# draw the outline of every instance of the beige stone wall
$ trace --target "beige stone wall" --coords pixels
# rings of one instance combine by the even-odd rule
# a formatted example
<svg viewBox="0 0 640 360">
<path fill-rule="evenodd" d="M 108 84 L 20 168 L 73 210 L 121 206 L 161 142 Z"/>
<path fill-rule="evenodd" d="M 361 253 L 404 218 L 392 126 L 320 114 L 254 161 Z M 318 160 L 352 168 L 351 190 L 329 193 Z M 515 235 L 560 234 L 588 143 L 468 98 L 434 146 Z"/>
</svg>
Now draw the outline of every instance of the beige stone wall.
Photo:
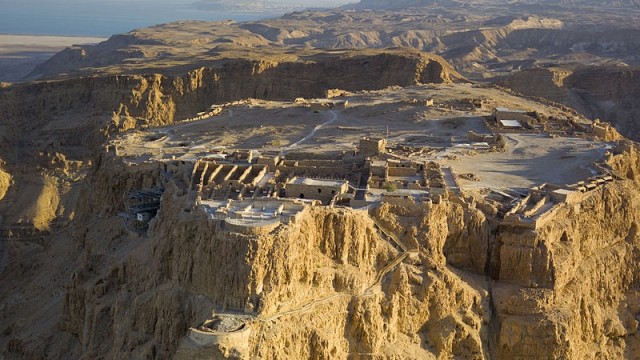
<svg viewBox="0 0 640 360">
<path fill-rule="evenodd" d="M 313 199 L 322 201 L 324 205 L 327 204 L 337 195 L 342 194 L 347 192 L 348 188 L 346 184 L 338 186 L 314 185 L 299 184 L 287 183 L 285 189 L 285 196 L 289 198 L 294 198 Z"/>
<path fill-rule="evenodd" d="M 389 167 L 388 170 L 388 176 L 403 177 L 416 176 L 417 174 L 416 169 L 415 169 L 411 167 Z"/>
<path fill-rule="evenodd" d="M 362 156 L 371 156 L 383 153 L 385 152 L 386 140 L 382 139 L 361 139 L 359 145 L 359 151 Z"/>
</svg>

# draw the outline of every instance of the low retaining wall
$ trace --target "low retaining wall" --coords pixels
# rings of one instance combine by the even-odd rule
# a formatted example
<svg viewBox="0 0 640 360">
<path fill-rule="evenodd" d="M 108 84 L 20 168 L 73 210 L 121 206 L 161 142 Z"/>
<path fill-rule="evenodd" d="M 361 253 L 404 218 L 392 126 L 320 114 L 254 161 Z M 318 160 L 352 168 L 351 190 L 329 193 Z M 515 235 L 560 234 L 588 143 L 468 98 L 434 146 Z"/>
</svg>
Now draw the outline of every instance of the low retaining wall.
<svg viewBox="0 0 640 360">
<path fill-rule="evenodd" d="M 216 332 L 204 331 L 193 328 L 190 328 L 187 335 L 190 340 L 200 347 L 208 347 L 216 345 L 222 345 L 227 348 L 235 348 L 241 353 L 249 349 L 249 341 L 251 333 L 251 328 L 245 324 L 242 329 L 232 332 Z"/>
</svg>

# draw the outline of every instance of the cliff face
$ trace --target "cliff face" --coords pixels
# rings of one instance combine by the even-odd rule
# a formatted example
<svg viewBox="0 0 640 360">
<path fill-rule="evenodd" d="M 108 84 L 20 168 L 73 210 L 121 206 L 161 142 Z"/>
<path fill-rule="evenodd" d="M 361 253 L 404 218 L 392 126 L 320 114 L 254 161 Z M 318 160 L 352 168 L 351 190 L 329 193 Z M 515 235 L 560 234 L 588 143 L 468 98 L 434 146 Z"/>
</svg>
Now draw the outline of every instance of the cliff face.
<svg viewBox="0 0 640 360">
<path fill-rule="evenodd" d="M 211 220 L 197 209 L 192 209 L 188 199 L 169 183 L 159 215 L 154 219 L 148 238 L 127 234 L 112 215 L 123 207 L 122 191 L 153 186 L 161 181 L 159 168 L 154 166 L 124 166 L 116 159 L 106 154 L 98 161 L 86 187 L 80 191 L 74 226 L 64 235 L 78 261 L 68 272 L 67 291 L 59 304 L 61 316 L 53 323 L 66 335 L 78 340 L 67 352 L 86 358 L 99 356 L 171 358 L 175 352 L 193 354 L 179 345 L 189 326 L 196 326 L 211 316 L 211 311 L 223 307 L 256 313 L 269 321 L 249 322 L 252 332 L 246 356 L 277 357 L 339 357 L 372 354 L 406 357 L 464 356 L 474 358 L 488 357 L 488 324 L 491 320 L 486 278 L 449 267 L 444 252 L 446 244 L 458 242 L 468 230 L 487 225 L 480 211 L 454 203 L 412 208 L 384 206 L 371 215 L 364 211 L 312 208 L 305 210 L 294 223 L 276 228 L 258 229 L 237 228 Z M 8 356 L 22 356 L 30 351 L 37 353 L 46 347 L 60 351 L 68 344 L 58 335 L 39 346 L 21 337 L 34 323 L 11 330 L 12 344 L 3 351 Z M 418 252 L 408 257 L 378 231 L 371 216 L 399 236 L 403 245 Z M 472 246 L 458 246 L 458 260 L 472 262 Z M 480 248 L 487 248 L 488 226 L 476 241 Z M 199 348 L 195 354 L 208 350 Z"/>
<path fill-rule="evenodd" d="M 267 59 L 262 61 L 230 60 L 219 66 L 196 69 L 181 76 L 150 75 L 100 76 L 14 85 L 0 90 L 0 116 L 8 134 L 13 134 L 11 142 L 19 141 L 41 145 L 40 151 L 55 151 L 60 145 L 71 144 L 94 148 L 104 141 L 104 136 L 115 131 L 123 131 L 141 124 L 158 125 L 169 124 L 176 120 L 193 117 L 198 111 L 207 111 L 211 105 L 249 98 L 293 100 L 297 97 L 322 97 L 326 90 L 336 88 L 348 90 L 379 89 L 394 85 L 404 86 L 420 83 L 443 83 L 458 79 L 458 75 L 442 60 L 434 56 L 406 51 L 373 51 L 366 54 L 331 55 L 308 61 L 282 62 Z M 6 151 L 13 151 L 12 156 L 25 158 L 30 151 L 24 147 L 8 147 Z M 69 126 L 69 118 L 77 119 L 77 126 Z M 49 140 L 53 131 L 58 136 L 54 142 Z M 66 125 L 60 122 L 65 117 Z M 372 78 L 371 73 L 379 74 Z"/>
<path fill-rule="evenodd" d="M 287 309 L 280 308 L 285 304 L 292 309 L 308 301 L 337 292 L 352 292 L 372 281 L 376 271 L 391 255 L 389 246 L 379 240 L 366 213 L 337 214 L 323 209 L 309 209 L 298 223 L 271 231 L 260 229 L 234 229 L 231 225 L 207 220 L 204 214 L 197 216 L 195 221 L 176 220 L 172 212 L 164 212 L 158 221 L 158 232 L 171 231 L 160 236 L 165 239 L 154 250 L 155 257 L 163 260 L 160 272 L 195 293 L 205 295 L 218 306 L 228 305 L 235 300 L 235 309 L 256 311 L 266 317 Z M 199 256 L 194 257 L 194 250 Z M 339 269 L 331 270 L 336 265 Z"/>
<path fill-rule="evenodd" d="M 635 358 L 637 354 L 633 347 L 638 338 L 637 325 L 638 268 L 637 199 L 629 195 L 626 185 L 605 187 L 577 206 L 563 206 L 549 224 L 533 234 L 511 229 L 500 232 L 501 277 L 520 286 L 495 284 L 495 302 L 501 324 L 498 353 L 505 357 L 522 356 L 527 353 L 535 353 L 542 358 Z"/>
<path fill-rule="evenodd" d="M 534 69 L 521 71 L 498 82 L 499 84 L 512 89 L 522 94 L 547 99 L 570 106 L 591 119 L 599 118 L 613 124 L 620 133 L 629 138 L 637 140 L 640 133 L 640 121 L 636 96 L 638 90 L 638 80 L 639 72 L 636 68 L 620 67 L 587 67 L 578 69 Z"/>
<path fill-rule="evenodd" d="M 136 245 L 116 242 L 116 246 L 138 248 L 119 266 L 92 274 L 81 271 L 73 275 L 65 301 L 64 329 L 78 336 L 88 352 L 116 354 L 122 343 L 133 346 L 135 353 L 157 351 L 156 356 L 165 357 L 177 350 L 180 357 L 198 353 L 178 345 L 188 326 L 196 326 L 222 306 L 256 313 L 270 321 L 251 323 L 250 355 L 264 357 L 336 357 L 370 355 L 427 358 L 454 356 L 477 358 L 489 355 L 491 311 L 489 303 L 488 278 L 448 266 L 445 252 L 456 253 L 456 263 L 466 263 L 472 268 L 483 268 L 488 258 L 474 255 L 478 248 L 486 254 L 492 228 L 479 210 L 451 202 L 428 206 L 383 206 L 370 215 L 365 211 L 309 208 L 291 225 L 265 229 L 237 228 L 209 219 L 195 208 L 185 213 L 186 195 L 180 196 L 169 185 L 161 210 L 148 239 L 130 239 Z M 96 177 L 98 194 L 111 188 L 139 186 L 156 177 L 154 169 L 123 170 L 106 159 Z M 406 259 L 391 241 L 382 238 L 370 216 L 392 233 L 397 233 L 404 247 L 418 251 Z M 110 201 L 110 196 L 98 195 L 102 205 L 93 207 L 99 212 L 110 212 L 117 199 Z M 86 252 L 97 252 L 89 238 L 82 241 Z M 401 255 L 405 259 L 388 268 Z M 95 267 L 90 261 L 86 266 Z"/>
<path fill-rule="evenodd" d="M 339 212 L 320 208 L 308 210 L 295 224 L 275 229 L 238 229 L 211 220 L 188 202 L 185 195 L 180 195 L 169 185 L 161 210 L 148 238 L 136 238 L 119 231 L 110 230 L 96 238 L 95 226 L 79 231 L 78 246 L 85 260 L 73 273 L 65 299 L 61 327 L 79 338 L 84 357 L 97 355 L 170 357 L 189 326 L 195 326 L 208 318 L 213 310 L 222 307 L 259 313 L 265 317 L 281 314 L 316 299 L 361 291 L 362 286 L 373 281 L 376 273 L 394 254 L 392 247 L 380 239 L 367 212 Z M 86 211 L 88 221 L 96 215 L 106 216 L 122 205 L 118 197 L 109 195 L 114 188 L 136 188 L 153 184 L 160 171 L 156 168 L 123 168 L 105 156 L 90 191 L 95 197 L 87 196 L 80 208 Z M 127 252 L 125 258 L 113 265 L 95 257 L 107 249 L 116 253 Z M 333 328 L 343 320 L 325 317 L 324 324 Z M 299 343 L 287 351 L 308 351 L 307 346 Z M 320 331 L 323 321 L 308 328 L 314 332 Z M 343 342 L 341 333 L 335 333 L 332 341 Z M 349 301 L 350 297 L 340 295 L 337 302 Z M 334 311 L 334 303 L 328 298 L 329 311 Z M 325 351 L 322 342 L 316 351 Z M 265 341 L 264 346 L 276 345 Z"/>
<path fill-rule="evenodd" d="M 65 353 L 84 358 L 109 357 L 194 358 L 206 355 L 214 358 L 231 357 L 342 358 L 346 357 L 447 358 L 637 358 L 640 309 L 639 255 L 640 190 L 640 157 L 634 146 L 626 145 L 624 152 L 610 157 L 609 164 L 623 178 L 594 190 L 577 203 L 557 205 L 554 215 L 534 230 L 488 219 L 476 201 L 454 198 L 435 204 L 385 204 L 371 212 L 325 208 L 307 208 L 293 224 L 259 228 L 236 227 L 213 220 L 192 206 L 188 196 L 162 177 L 158 165 L 126 166 L 110 154 L 101 157 L 79 193 L 72 227 L 53 233 L 51 239 L 77 259 L 72 267 L 60 264 L 66 291 L 47 313 L 61 315 L 45 326 L 37 315 L 10 327 L 3 352 L 7 358 L 48 353 Z M 187 339 L 188 328 L 200 325 L 222 308 L 259 315 L 244 321 L 251 333 L 242 347 L 194 346 Z M 148 237 L 127 234 L 113 214 L 123 207 L 123 191 L 155 186 L 163 182 L 166 187 L 159 216 L 153 220 Z M 25 260 L 14 260 L 11 272 L 22 271 L 20 278 L 36 278 L 37 269 L 24 268 Z M 41 327 L 60 330 L 45 340 L 30 334 Z M 17 305 L 4 302 L 2 316 L 10 321 Z M 378 229 L 397 236 L 399 245 Z"/>
<path fill-rule="evenodd" d="M 210 219 L 174 181 L 166 179 L 160 164 L 128 165 L 112 153 L 95 149 L 105 135 L 144 123 L 163 125 L 216 103 L 251 96 L 270 98 L 315 97 L 325 86 L 307 87 L 310 81 L 345 90 L 431 81 L 447 81 L 447 66 L 424 58 L 380 54 L 372 57 L 342 57 L 307 63 L 239 62 L 220 68 L 204 68 L 180 77 L 157 75 L 89 78 L 13 86 L 1 91 L 4 137 L 0 190 L 7 188 L 0 202 L 2 220 L 0 282 L 7 291 L 0 294 L 0 347 L 3 358 L 220 358 L 224 357 L 297 358 L 463 358 L 467 359 L 506 358 L 637 358 L 640 314 L 639 274 L 640 160 L 636 146 L 621 142 L 607 161 L 619 179 L 590 192 L 577 202 L 558 205 L 537 229 L 520 227 L 495 216 L 487 204 L 455 195 L 435 203 L 385 204 L 371 211 L 308 207 L 289 225 L 250 228 Z M 131 190 L 165 186 L 160 212 L 145 237 L 127 232 L 116 214 L 125 207 L 125 195 Z M 193 344 L 189 328 L 198 327 L 220 310 L 241 318 L 248 333 L 242 344 Z M 366 70 L 384 66 L 381 79 L 370 79 Z M 545 80 L 566 85 L 569 78 L 558 75 Z M 358 73 L 357 79 L 342 79 L 348 71 Z"/>
<path fill-rule="evenodd" d="M 493 289 L 494 301 L 500 323 L 497 355 L 509 358 L 524 358 L 526 354 L 534 353 L 541 358 L 635 358 L 639 355 L 637 346 L 639 309 L 637 304 L 640 287 L 638 276 L 638 247 L 640 239 L 638 235 L 637 150 L 631 147 L 630 152 L 610 158 L 613 168 L 629 176 L 628 180 L 613 183 L 600 188 L 579 203 L 561 205 L 547 223 L 535 231 L 507 226 L 500 228 L 498 238 L 500 246 L 499 278 L 505 282 L 496 282 Z"/>
</svg>

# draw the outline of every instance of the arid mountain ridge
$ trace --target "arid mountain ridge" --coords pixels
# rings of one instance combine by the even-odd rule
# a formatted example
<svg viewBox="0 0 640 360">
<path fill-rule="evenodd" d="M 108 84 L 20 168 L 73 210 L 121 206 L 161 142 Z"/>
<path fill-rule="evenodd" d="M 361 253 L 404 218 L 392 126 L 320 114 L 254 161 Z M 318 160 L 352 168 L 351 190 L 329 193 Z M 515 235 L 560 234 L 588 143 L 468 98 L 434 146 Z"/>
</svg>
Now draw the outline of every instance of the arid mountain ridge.
<svg viewBox="0 0 640 360">
<path fill-rule="evenodd" d="M 216 103 L 224 103 L 249 98 L 292 100 L 298 97 L 321 97 L 328 89 L 338 88 L 350 90 L 381 89 L 390 86 L 406 86 L 419 83 L 438 83 L 464 80 L 440 57 L 411 50 L 374 50 L 342 52 L 310 53 L 303 60 L 295 57 L 283 58 L 279 56 L 265 57 L 259 60 L 241 59 L 222 61 L 211 67 L 202 67 L 177 75 L 150 74 L 146 75 L 104 75 L 17 84 L 0 90 L 0 113 L 7 121 L 1 137 L 0 148 L 6 150 L 2 158 L 19 159 L 37 158 L 54 144 L 74 144 L 63 153 L 70 157 L 86 160 L 96 154 L 72 151 L 74 148 L 87 150 L 97 147 L 111 134 L 144 125 L 157 126 L 192 117 Z M 66 133 L 65 128 L 76 122 L 69 119 L 77 119 L 82 136 L 72 131 Z M 368 75 L 372 70 L 380 76 L 373 78 Z M 60 136 L 54 140 L 50 139 L 52 132 Z M 22 142 L 31 146 L 15 146 Z"/>
<path fill-rule="evenodd" d="M 603 1 L 583 0 L 561 0 L 557 1 L 545 0 L 517 0 L 507 1 L 485 0 L 472 2 L 460 0 L 447 0 L 443 1 L 425 0 L 402 0 L 398 1 L 382 0 L 362 0 L 353 7 L 364 9 L 399 9 L 411 7 L 440 6 L 450 7 L 451 6 L 466 6 L 471 7 L 480 5 L 481 6 L 515 6 L 523 4 L 528 5 L 553 6 L 583 6 L 600 7 L 605 6 L 609 7 L 630 8 L 634 8 L 640 5 L 640 2 L 636 0 L 607 0 Z"/>
<path fill-rule="evenodd" d="M 408 47 L 441 55 L 467 76 L 474 78 L 484 78 L 509 73 L 520 68 L 559 63 L 638 64 L 638 28 L 586 27 L 578 28 L 563 19 L 533 15 L 491 17 L 468 14 L 435 14 L 424 10 L 420 12 L 352 12 L 336 11 L 291 13 L 279 19 L 242 23 L 183 22 L 136 30 L 128 34 L 118 35 L 99 45 L 72 48 L 64 51 L 39 67 L 32 75 L 50 77 L 62 73 L 72 74 L 84 68 L 90 68 L 93 73 L 109 67 L 118 70 L 136 69 L 135 63 L 146 66 L 148 71 L 154 66 L 160 69 L 172 66 L 171 61 L 181 63 L 188 53 L 192 65 L 217 58 L 218 50 L 224 50 L 226 57 L 232 56 L 234 49 L 240 54 L 251 48 L 254 52 L 280 52 L 283 48 L 302 49 L 342 49 Z"/>
<path fill-rule="evenodd" d="M 295 12 L 276 19 L 241 23 L 181 22 L 161 25 L 117 35 L 98 45 L 73 47 L 63 51 L 36 68 L 30 78 L 54 78 L 61 75 L 68 76 L 125 73 L 147 74 L 157 72 L 176 76 L 201 66 L 210 66 L 239 59 L 268 57 L 294 61 L 313 55 L 313 49 L 320 50 L 411 48 L 440 55 L 462 74 L 471 80 L 511 82 L 500 80 L 521 70 L 559 67 L 571 71 L 587 66 L 594 71 L 577 70 L 571 78 L 585 75 L 593 88 L 579 88 L 578 92 L 593 100 L 588 107 L 578 106 L 587 116 L 611 122 L 625 135 L 635 139 L 639 136 L 634 130 L 639 119 L 634 111 L 611 112 L 610 108 L 599 105 L 612 100 L 617 108 L 629 108 L 629 100 L 637 99 L 633 93 L 620 94 L 618 89 L 607 89 L 615 84 L 605 77 L 592 81 L 605 74 L 635 72 L 640 63 L 640 30 L 632 19 L 636 10 L 604 6 L 593 9 L 589 3 L 558 5 L 552 9 L 544 7 L 529 7 L 518 2 L 506 5 L 496 2 L 484 2 L 462 7 L 447 7 L 441 3 L 437 6 L 395 10 L 357 11 L 336 10 Z M 542 89 L 539 84 L 532 84 L 537 96 L 554 93 L 554 88 Z M 607 94 L 618 93 L 618 98 L 600 99 L 597 94 Z M 577 104 L 556 97 L 549 98 L 573 107 Z M 521 87 L 514 90 L 524 94 L 530 94 Z"/>
</svg>

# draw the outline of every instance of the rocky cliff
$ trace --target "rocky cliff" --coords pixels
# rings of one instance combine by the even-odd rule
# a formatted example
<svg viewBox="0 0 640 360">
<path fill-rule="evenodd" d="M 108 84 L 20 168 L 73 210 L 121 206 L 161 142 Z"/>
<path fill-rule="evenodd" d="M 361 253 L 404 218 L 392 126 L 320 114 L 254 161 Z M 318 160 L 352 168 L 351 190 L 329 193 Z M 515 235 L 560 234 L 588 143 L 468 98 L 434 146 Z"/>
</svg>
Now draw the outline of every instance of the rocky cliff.
<svg viewBox="0 0 640 360">
<path fill-rule="evenodd" d="M 310 207 L 295 223 L 270 229 L 236 229 L 212 220 L 189 205 L 188 197 L 168 183 L 160 213 L 146 238 L 127 235 L 109 220 L 121 201 L 114 190 L 151 186 L 161 180 L 158 167 L 122 167 L 117 159 L 105 157 L 92 177 L 86 202 L 85 225 L 73 231 L 79 260 L 67 285 L 58 326 L 79 341 L 71 347 L 85 358 L 100 356 L 117 357 L 196 358 L 208 353 L 210 357 L 313 358 L 363 357 L 500 359 L 549 358 L 637 358 L 640 287 L 638 280 L 639 217 L 638 198 L 640 156 L 633 145 L 608 160 L 614 170 L 625 178 L 596 189 L 578 203 L 558 205 L 552 218 L 534 230 L 488 218 L 472 199 L 452 199 L 429 205 L 384 205 L 371 212 Z M 197 326 L 223 306 L 260 315 L 244 325 L 252 330 L 244 346 L 195 346 L 186 339 L 187 328 Z M 376 229 L 380 226 L 397 235 L 403 247 L 416 252 L 395 262 L 403 254 Z M 15 340 L 4 352 L 14 356 L 37 345 Z M 57 336 L 49 340 L 54 348 L 61 345 Z M 16 338 L 22 330 L 17 328 L 10 333 Z"/>
<path fill-rule="evenodd" d="M 476 250 L 487 253 L 491 229 L 480 211 L 452 202 L 411 208 L 388 206 L 380 208 L 370 215 L 366 211 L 308 208 L 295 223 L 273 229 L 237 229 L 213 220 L 189 205 L 188 197 L 169 184 L 159 216 L 154 221 L 148 238 L 137 238 L 112 230 L 97 237 L 95 224 L 81 231 L 76 241 L 83 262 L 73 272 L 63 304 L 61 328 L 79 338 L 83 356 L 149 356 L 168 359 L 177 350 L 179 355 L 206 353 L 208 348 L 190 350 L 181 344 L 189 326 L 196 326 L 221 307 L 257 313 L 264 320 L 249 322 L 252 332 L 245 356 L 301 358 L 313 357 L 382 356 L 429 358 L 455 356 L 482 358 L 491 355 L 489 324 L 492 320 L 487 277 L 448 266 L 445 252 L 457 252 L 457 263 L 467 263 L 472 268 L 484 268 L 487 257 L 471 260 Z M 118 160 L 105 157 L 93 177 L 92 196 L 83 197 L 87 203 L 86 220 L 109 215 L 121 202 L 110 190 L 148 186 L 158 179 L 159 168 L 122 168 Z M 370 216 L 380 219 L 388 231 L 399 232 L 402 243 L 418 250 L 408 258 L 381 236 Z M 109 254 L 124 254 L 114 265 L 99 255 L 110 248 Z M 235 353 L 230 349 L 220 348 L 217 356 Z M 468 235 L 472 244 L 459 244 Z"/>
<path fill-rule="evenodd" d="M 6 161 L 0 173 L 2 228 L 0 254 L 0 311 L 0 352 L 6 359 L 75 358 L 367 358 L 462 359 L 637 358 L 640 315 L 639 247 L 640 199 L 640 158 L 636 144 L 618 141 L 604 164 L 617 178 L 585 194 L 578 201 L 560 203 L 534 228 L 506 221 L 491 205 L 468 196 L 445 196 L 432 203 L 401 202 L 364 210 L 308 206 L 291 224 L 250 228 L 213 219 L 199 208 L 183 185 L 192 169 L 176 160 L 178 170 L 169 177 L 160 163 L 128 163 L 100 145 L 108 134 L 144 124 L 163 125 L 219 102 L 254 96 L 267 99 L 313 97 L 326 87 L 350 90 L 453 80 L 445 64 L 423 57 L 382 53 L 374 55 L 341 56 L 296 63 L 238 61 L 219 68 L 203 68 L 181 76 L 149 75 L 92 77 L 11 86 L 0 90 L 3 134 L 0 157 Z M 161 209 L 145 235 L 128 232 L 116 214 L 124 208 L 128 191 L 163 186 Z M 219 314 L 233 317 L 237 338 L 207 330 L 206 321 Z M 567 78 L 561 75 L 545 80 L 555 84 L 567 84 Z M 373 79 L 366 70 L 374 69 L 383 76 Z"/>
<path fill-rule="evenodd" d="M 194 354 L 209 354 L 213 357 L 313 358 L 374 357 L 417 358 L 629 358 L 637 358 L 640 287 L 638 279 L 640 157 L 634 145 L 623 145 L 607 160 L 620 179 L 594 190 L 577 203 L 557 205 L 553 216 L 534 230 L 507 223 L 484 213 L 474 199 L 451 198 L 436 204 L 387 204 L 371 211 L 319 208 L 308 208 L 294 223 L 273 228 L 236 228 L 211 219 L 192 206 L 189 196 L 161 175 L 159 165 L 126 165 L 110 153 L 100 157 L 81 188 L 76 188 L 75 218 L 69 226 L 54 226 L 42 249 L 17 246 L 13 250 L 31 257 L 12 257 L 1 279 L 13 292 L 2 300 L 1 315 L 5 320 L 3 354 L 6 358 L 38 357 L 46 353 L 86 358 L 107 357 L 193 358 Z M 252 331 L 243 346 L 194 346 L 186 340 L 189 327 L 196 327 L 222 307 L 259 314 L 244 324 Z M 146 237 L 126 233 L 114 213 L 123 207 L 123 191 L 160 185 L 166 186 L 161 209 Z M 396 235 L 406 253 L 380 232 L 379 228 Z M 42 311 L 27 315 L 23 311 L 41 302 L 46 305 Z M 54 280 L 67 290 L 50 294 Z M 26 288 L 15 283 L 18 279 L 34 284 Z M 44 275 L 38 268 L 59 269 Z"/>
<path fill-rule="evenodd" d="M 576 69 L 568 68 L 557 68 L 524 70 L 499 81 L 500 85 L 510 88 L 521 94 L 547 99 L 570 106 L 591 119 L 599 118 L 613 124 L 620 133 L 632 139 L 637 140 L 640 133 L 640 122 L 637 99 L 639 70 L 634 67 L 580 67 Z"/>
<path fill-rule="evenodd" d="M 55 151 L 61 146 L 72 144 L 77 147 L 92 148 L 102 143 L 105 135 L 143 125 L 160 125 L 195 116 L 197 112 L 209 110 L 211 105 L 249 98 L 292 100 L 298 97 L 321 97 L 329 89 L 339 88 L 347 90 L 380 89 L 394 85 L 404 86 L 420 83 L 442 83 L 457 80 L 461 78 L 446 62 L 436 56 L 410 51 L 391 51 L 339 52 L 302 61 L 282 61 L 266 58 L 260 61 L 240 60 L 229 60 L 215 67 L 202 67 L 177 76 L 160 75 L 135 75 L 93 76 L 73 79 L 19 84 L 0 90 L 0 115 L 3 119 L 3 125 L 9 134 L 15 135 L 10 140 L 14 143 L 18 137 L 22 142 L 35 144 L 39 151 Z M 10 147 L 5 150 L 15 152 L 12 156 L 24 158 L 30 150 L 25 147 Z M 55 142 L 48 140 L 53 132 L 57 134 Z M 370 77 L 372 72 L 380 76 Z"/>
<path fill-rule="evenodd" d="M 498 353 L 501 357 L 524 358 L 524 353 L 535 353 L 542 358 L 637 358 L 638 316 L 638 252 L 637 213 L 636 170 L 627 171 L 638 165 L 637 150 L 610 159 L 614 167 L 631 177 L 627 180 L 613 183 L 601 188 L 577 204 L 560 206 L 552 221 L 534 232 L 508 227 L 500 227 L 498 237 L 500 244 L 500 277 L 508 283 L 496 283 L 494 287 L 494 301 L 501 323 Z"/>
</svg>

